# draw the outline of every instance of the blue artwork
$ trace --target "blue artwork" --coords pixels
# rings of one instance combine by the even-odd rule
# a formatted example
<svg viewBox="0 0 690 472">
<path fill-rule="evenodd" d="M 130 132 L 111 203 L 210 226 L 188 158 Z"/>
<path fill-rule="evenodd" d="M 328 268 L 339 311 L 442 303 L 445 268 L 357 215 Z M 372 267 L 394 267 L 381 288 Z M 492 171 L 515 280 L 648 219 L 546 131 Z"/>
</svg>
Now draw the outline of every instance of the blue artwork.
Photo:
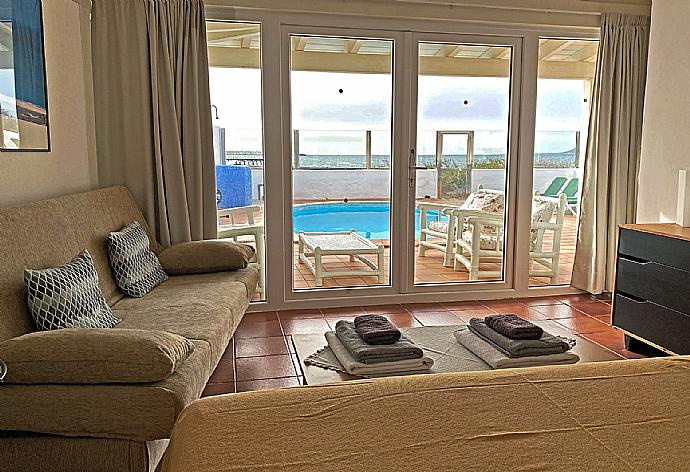
<svg viewBox="0 0 690 472">
<path fill-rule="evenodd" d="M 1 122 L 0 150 L 29 150 L 34 151 L 49 150 L 48 114 L 45 73 L 41 0 L 0 0 L 0 108 Z"/>
</svg>

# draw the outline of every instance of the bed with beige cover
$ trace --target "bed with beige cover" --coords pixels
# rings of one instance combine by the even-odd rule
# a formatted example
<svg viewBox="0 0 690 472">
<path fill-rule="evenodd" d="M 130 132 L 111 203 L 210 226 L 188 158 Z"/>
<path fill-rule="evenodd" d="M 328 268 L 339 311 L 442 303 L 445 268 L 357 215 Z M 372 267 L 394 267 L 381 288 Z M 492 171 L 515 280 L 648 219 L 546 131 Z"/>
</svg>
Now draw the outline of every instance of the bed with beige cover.
<svg viewBox="0 0 690 472">
<path fill-rule="evenodd" d="M 179 417 L 163 462 L 163 472 L 260 471 L 306 472 L 327 471 L 353 472 L 358 471 L 631 471 L 677 472 L 690 470 L 690 357 L 675 357 L 453 374 L 420 375 L 251 392 L 204 398 L 189 405 Z"/>
</svg>

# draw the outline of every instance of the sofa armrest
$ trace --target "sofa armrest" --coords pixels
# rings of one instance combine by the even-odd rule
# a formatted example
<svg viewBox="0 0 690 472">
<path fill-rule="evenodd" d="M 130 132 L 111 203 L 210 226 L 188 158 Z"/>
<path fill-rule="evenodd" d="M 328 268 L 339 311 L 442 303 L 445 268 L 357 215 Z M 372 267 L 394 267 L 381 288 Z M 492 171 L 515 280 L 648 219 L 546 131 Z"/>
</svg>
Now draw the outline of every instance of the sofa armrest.
<svg viewBox="0 0 690 472">
<path fill-rule="evenodd" d="M 8 366 L 4 382 L 10 384 L 90 384 L 155 382 L 167 378 L 194 351 L 194 344 L 186 338 L 166 332 L 115 328 L 111 329 L 62 329 L 50 331 L 38 331 L 4 341 L 0 345 L 0 358 Z"/>
</svg>

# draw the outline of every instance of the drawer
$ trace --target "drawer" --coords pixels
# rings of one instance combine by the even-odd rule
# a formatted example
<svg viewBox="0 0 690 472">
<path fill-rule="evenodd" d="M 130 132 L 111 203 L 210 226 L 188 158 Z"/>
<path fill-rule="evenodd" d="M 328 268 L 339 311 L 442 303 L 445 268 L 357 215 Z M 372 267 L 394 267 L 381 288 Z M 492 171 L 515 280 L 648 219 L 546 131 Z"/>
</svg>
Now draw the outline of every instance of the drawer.
<svg viewBox="0 0 690 472">
<path fill-rule="evenodd" d="M 647 262 L 628 259 L 619 254 L 616 273 L 616 291 L 655 303 L 659 305 L 685 313 L 690 313 L 690 272 L 655 262 Z"/>
<path fill-rule="evenodd" d="M 672 267 L 690 271 L 690 242 L 684 240 L 662 236 L 626 229 L 620 229 L 618 253 L 633 258 L 646 261 L 651 261 Z"/>
<path fill-rule="evenodd" d="M 648 301 L 640 301 L 617 293 L 614 300 L 613 313 L 613 325 L 678 354 L 690 354 L 690 316 L 668 308 L 663 307 Z"/>
</svg>

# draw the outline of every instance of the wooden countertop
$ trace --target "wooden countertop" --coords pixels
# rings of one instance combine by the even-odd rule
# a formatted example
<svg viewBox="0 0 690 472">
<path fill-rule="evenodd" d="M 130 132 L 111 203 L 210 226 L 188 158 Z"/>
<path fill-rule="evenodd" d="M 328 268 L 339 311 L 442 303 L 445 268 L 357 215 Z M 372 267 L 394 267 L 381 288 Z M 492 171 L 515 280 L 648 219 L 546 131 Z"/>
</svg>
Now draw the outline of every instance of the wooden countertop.
<svg viewBox="0 0 690 472">
<path fill-rule="evenodd" d="M 630 230 L 653 234 L 672 238 L 685 240 L 690 242 L 690 227 L 683 227 L 673 223 L 652 223 L 648 224 L 628 224 L 620 225 L 620 228 Z"/>
</svg>

